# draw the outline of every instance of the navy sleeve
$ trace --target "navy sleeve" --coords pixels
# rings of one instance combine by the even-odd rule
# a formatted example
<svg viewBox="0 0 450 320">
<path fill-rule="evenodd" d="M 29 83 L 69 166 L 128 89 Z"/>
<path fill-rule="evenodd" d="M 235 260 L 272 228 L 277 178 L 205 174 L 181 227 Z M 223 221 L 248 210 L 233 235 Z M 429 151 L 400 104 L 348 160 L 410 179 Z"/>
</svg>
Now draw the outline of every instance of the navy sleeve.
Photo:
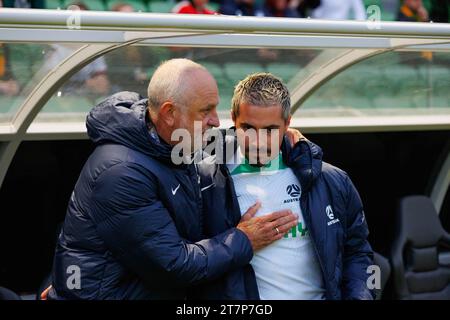
<svg viewBox="0 0 450 320">
<path fill-rule="evenodd" d="M 108 169 L 100 175 L 93 190 L 94 196 L 90 207 L 92 211 L 90 215 L 96 224 L 98 234 L 117 259 L 133 271 L 145 281 L 154 281 L 154 274 L 155 270 L 162 274 L 178 286 L 186 286 L 215 278 L 226 272 L 246 265 L 251 260 L 253 253 L 250 242 L 244 233 L 235 228 L 226 231 L 212 238 L 193 243 L 188 242 L 180 236 L 168 211 L 158 198 L 155 177 L 147 170 L 135 164 L 121 163 Z"/>
<path fill-rule="evenodd" d="M 367 223 L 365 219 L 362 202 L 356 189 L 349 177 L 345 174 L 345 181 L 347 197 L 346 237 L 344 250 L 343 283 L 343 299 L 352 299 L 365 300 L 374 298 L 374 291 L 369 289 L 367 285 L 367 279 L 371 275 L 367 273 L 367 267 L 373 264 L 373 251 L 367 239 L 369 232 Z"/>
</svg>

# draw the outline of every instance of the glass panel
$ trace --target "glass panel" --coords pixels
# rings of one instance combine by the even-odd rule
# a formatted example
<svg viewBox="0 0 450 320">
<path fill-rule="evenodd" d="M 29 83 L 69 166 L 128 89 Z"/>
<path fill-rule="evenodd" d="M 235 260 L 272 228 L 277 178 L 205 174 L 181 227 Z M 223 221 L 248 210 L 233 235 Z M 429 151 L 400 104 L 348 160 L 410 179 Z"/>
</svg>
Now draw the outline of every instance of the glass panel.
<svg viewBox="0 0 450 320">
<path fill-rule="evenodd" d="M 302 50 L 272 49 L 263 48 L 259 49 L 195 49 L 193 56 L 194 60 L 202 64 L 210 71 L 217 81 L 220 93 L 220 99 L 219 110 L 223 113 L 224 117 L 228 117 L 231 104 L 231 100 L 236 84 L 250 74 L 257 72 L 269 72 L 279 77 L 288 85 L 292 80 L 299 81 L 305 76 L 303 68 L 323 52 L 320 50 L 306 49 Z M 328 50 L 331 51 L 341 51 L 339 50 Z"/>
<path fill-rule="evenodd" d="M 81 45 L 60 46 L 55 44 L 0 43 L 0 123 L 6 123 L 11 121 L 15 113 L 28 95 L 50 70 Z M 58 51 L 56 48 L 59 46 L 66 49 Z"/>
<path fill-rule="evenodd" d="M 59 89 L 49 101 L 37 117 L 38 121 L 76 121 L 84 121 L 85 114 L 97 103 L 110 94 L 124 90 L 138 92 L 145 97 L 149 80 L 157 66 L 163 61 L 172 58 L 188 58 L 200 63 L 206 67 L 215 78 L 218 84 L 220 96 L 219 112 L 221 117 L 228 118 L 234 87 L 238 82 L 251 73 L 260 72 L 270 72 L 280 77 L 288 84 L 295 84 L 308 74 L 307 70 L 316 68 L 326 59 L 334 57 L 344 51 L 343 49 L 329 49 L 324 56 L 324 51 L 309 49 L 299 50 L 277 49 L 202 48 L 170 47 L 160 47 L 150 46 L 142 44 L 120 48 L 108 53 L 97 59 L 77 73 Z"/>
<path fill-rule="evenodd" d="M 38 115 L 36 121 L 42 121 L 59 122 L 84 121 L 87 113 L 93 106 L 111 94 L 121 91 L 132 91 L 137 92 L 144 96 L 147 90 L 148 82 L 153 72 L 160 62 L 170 57 L 170 49 L 164 48 L 134 45 L 121 48 L 110 52 L 96 59 L 73 75 L 50 99 Z"/>
<path fill-rule="evenodd" d="M 321 86 L 300 108 L 296 114 L 302 116 L 354 116 L 387 115 L 423 115 L 450 114 L 450 54 L 445 52 L 416 51 L 398 51 L 379 55 L 360 62 L 343 71 Z"/>
</svg>

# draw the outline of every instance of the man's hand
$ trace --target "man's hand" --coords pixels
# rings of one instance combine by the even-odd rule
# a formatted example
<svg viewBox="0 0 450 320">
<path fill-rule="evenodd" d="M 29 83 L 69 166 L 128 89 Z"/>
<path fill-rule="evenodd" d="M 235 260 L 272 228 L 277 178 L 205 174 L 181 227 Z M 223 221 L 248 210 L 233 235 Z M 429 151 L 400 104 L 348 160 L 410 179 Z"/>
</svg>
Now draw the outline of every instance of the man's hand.
<svg viewBox="0 0 450 320">
<path fill-rule="evenodd" d="M 299 130 L 291 128 L 288 128 L 285 134 L 287 138 L 288 138 L 291 145 L 292 148 L 296 143 L 302 139 L 306 139 Z"/>
<path fill-rule="evenodd" d="M 421 6 L 417 11 L 418 20 L 421 22 L 427 22 L 429 21 L 429 17 L 428 12 L 424 6 Z"/>
<path fill-rule="evenodd" d="M 293 214 L 291 210 L 285 210 L 277 211 L 261 217 L 254 217 L 254 216 L 262 204 L 258 202 L 246 211 L 237 227 L 239 229 L 246 234 L 250 241 L 254 252 L 282 238 L 290 229 L 298 224 L 298 217 Z"/>
<path fill-rule="evenodd" d="M 47 300 L 48 294 L 50 290 L 52 287 L 52 285 L 51 285 L 45 289 L 41 294 L 40 296 L 40 300 Z"/>
</svg>

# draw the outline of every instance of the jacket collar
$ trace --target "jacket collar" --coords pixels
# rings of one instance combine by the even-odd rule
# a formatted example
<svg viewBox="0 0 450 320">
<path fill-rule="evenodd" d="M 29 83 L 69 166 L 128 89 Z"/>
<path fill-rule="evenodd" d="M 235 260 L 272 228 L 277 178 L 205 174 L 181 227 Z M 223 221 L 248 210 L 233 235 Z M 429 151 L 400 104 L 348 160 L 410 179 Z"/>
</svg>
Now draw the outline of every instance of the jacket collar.
<svg viewBox="0 0 450 320">
<path fill-rule="evenodd" d="M 284 163 L 293 170 L 295 174 L 299 179 L 302 188 L 305 192 L 309 191 L 312 186 L 321 173 L 322 169 L 322 159 L 323 153 L 320 147 L 307 139 L 303 138 L 292 147 L 291 146 L 288 138 L 285 136 L 282 143 L 281 150 Z M 231 127 L 230 129 L 222 131 L 223 142 L 223 156 L 225 157 L 221 163 L 230 163 L 230 161 L 236 161 L 237 157 L 236 153 L 237 149 L 237 139 L 235 133 L 235 127 Z M 233 150 L 233 153 L 227 155 L 227 150 Z"/>
<path fill-rule="evenodd" d="M 302 189 L 306 192 L 310 190 L 314 183 L 321 173 L 322 169 L 322 158 L 323 154 L 321 149 L 319 146 L 308 140 L 303 138 L 292 147 L 291 146 L 289 141 L 285 135 L 281 148 L 284 160 L 288 167 L 292 169 L 299 179 Z"/>
</svg>

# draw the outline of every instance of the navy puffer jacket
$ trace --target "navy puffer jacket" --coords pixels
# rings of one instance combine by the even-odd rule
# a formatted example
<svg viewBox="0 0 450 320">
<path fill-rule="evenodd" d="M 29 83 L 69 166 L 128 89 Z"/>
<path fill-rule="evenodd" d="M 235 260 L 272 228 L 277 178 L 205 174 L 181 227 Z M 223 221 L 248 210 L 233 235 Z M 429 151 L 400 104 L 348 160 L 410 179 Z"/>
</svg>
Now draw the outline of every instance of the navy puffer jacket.
<svg viewBox="0 0 450 320">
<path fill-rule="evenodd" d="M 346 299 L 369 300 L 374 298 L 374 291 L 367 286 L 367 279 L 369 278 L 368 267 L 373 264 L 373 251 L 367 239 L 369 231 L 360 197 L 355 187 L 346 172 L 322 160 L 322 149 L 310 141 L 303 139 L 292 147 L 285 137 L 282 147 L 283 160 L 291 168 L 301 184 L 302 192 L 300 202 L 301 209 L 319 260 L 326 293 L 326 299 L 333 300 Z M 212 186 L 203 192 L 205 216 L 204 225 L 206 236 L 211 236 L 237 225 L 241 217 L 232 179 L 223 159 L 218 160 L 216 154 L 204 160 L 198 167 L 204 187 Z M 251 264 L 243 268 L 229 272 L 225 276 L 198 287 L 196 299 L 260 299 L 255 277 Z M 224 138 L 226 150 L 226 145 L 236 144 L 235 134 L 227 134 Z M 221 154 L 228 156 L 225 149 Z"/>
<path fill-rule="evenodd" d="M 233 227 L 204 241 L 202 221 L 202 201 L 198 175 L 194 165 L 174 165 L 170 159 L 171 147 L 158 138 L 147 116 L 147 100 L 141 100 L 137 93 L 122 92 L 105 100 L 91 110 L 87 118 L 88 135 L 97 146 L 85 164 L 70 199 L 64 224 L 58 240 L 53 267 L 53 286 L 48 299 L 184 299 L 189 286 L 213 279 L 225 273 L 247 265 L 253 254 L 250 242 L 244 233 Z"/>
</svg>

